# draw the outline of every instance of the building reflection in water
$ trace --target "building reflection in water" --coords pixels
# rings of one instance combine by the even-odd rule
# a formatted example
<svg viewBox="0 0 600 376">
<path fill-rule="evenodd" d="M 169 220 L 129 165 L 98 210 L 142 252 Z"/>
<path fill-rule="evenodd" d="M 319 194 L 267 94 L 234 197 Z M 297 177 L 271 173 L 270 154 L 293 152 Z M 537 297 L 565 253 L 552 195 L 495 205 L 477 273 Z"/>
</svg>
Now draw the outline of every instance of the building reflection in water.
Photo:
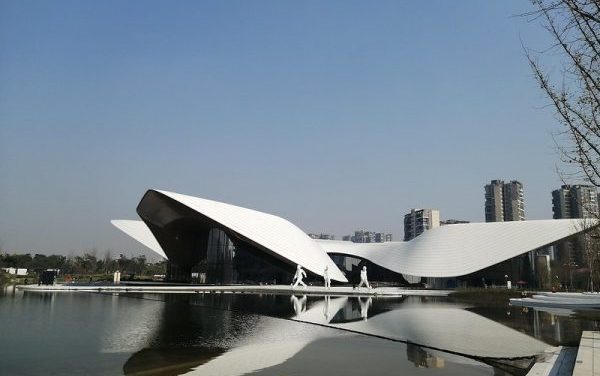
<svg viewBox="0 0 600 376">
<path fill-rule="evenodd" d="M 241 296 L 221 294 L 189 295 L 165 296 L 167 303 L 161 316 L 161 324 L 147 341 L 150 345 L 136 352 L 128 359 L 123 368 L 125 374 L 137 374 L 167 370 L 164 374 L 240 375 L 277 365 L 286 361 L 302 350 L 305 346 L 319 338 L 327 337 L 326 333 L 330 329 L 281 320 L 252 312 L 255 308 L 262 311 L 272 305 L 272 312 L 287 318 L 305 315 L 307 308 L 307 296 L 298 297 L 249 295 Z M 319 305 L 317 313 L 322 314 L 322 309 Z"/>
<path fill-rule="evenodd" d="M 545 312 L 511 310 L 511 315 L 507 317 L 505 307 L 495 308 L 495 315 L 501 319 L 490 320 L 475 309 L 441 300 L 413 297 L 399 299 L 363 297 L 335 297 L 254 295 L 246 294 L 196 294 L 184 296 L 166 296 L 167 303 L 160 317 L 159 324 L 144 342 L 148 344 L 130 357 L 123 369 L 127 375 L 149 370 L 169 368 L 179 373 L 240 375 L 284 363 L 315 342 L 349 331 L 406 343 L 406 360 L 420 368 L 447 368 L 448 363 L 481 367 L 481 361 L 493 365 L 495 374 L 504 374 L 503 369 L 518 370 L 527 369 L 536 356 L 547 348 L 548 344 L 535 339 L 564 338 L 564 331 L 574 326 L 569 318 Z M 276 317 L 301 321 L 296 325 Z M 519 358 L 519 364 L 512 362 L 509 358 Z M 327 326 L 345 331 L 331 331 Z M 314 323 L 320 326 L 308 326 L 304 323 Z M 131 321 L 132 328 L 136 329 L 135 322 Z"/>
<path fill-rule="evenodd" d="M 1 290 L 0 291 L 0 296 L 10 296 L 14 297 L 15 296 L 17 291 L 18 291 L 15 287 L 15 285 L 0 285 Z"/>
<path fill-rule="evenodd" d="M 470 309 L 471 311 L 500 323 L 509 327 L 528 334 L 552 346 L 578 346 L 582 330 L 600 330 L 600 312 L 596 310 L 585 310 L 575 311 L 570 309 L 537 307 L 536 308 L 516 307 L 507 308 L 511 314 L 499 314 L 500 309 L 493 307 L 474 307 Z"/>
<path fill-rule="evenodd" d="M 306 311 L 292 318 L 304 322 L 311 322 L 374 336 L 409 342 L 423 346 L 450 350 L 467 356 L 501 358 L 528 357 L 534 356 L 544 351 L 549 345 L 534 338 L 470 311 L 464 306 L 441 301 L 439 302 L 416 299 L 398 299 L 362 297 L 345 297 L 309 302 Z M 326 310 L 328 314 L 314 314 L 315 307 L 322 305 L 320 311 Z M 494 336 L 494 341 L 489 341 L 490 335 Z"/>
<path fill-rule="evenodd" d="M 584 330 L 600 330 L 600 314 L 597 310 L 577 311 L 573 311 L 568 309 L 552 308 L 530 308 L 527 312 L 519 311 L 533 329 L 533 335 L 538 338 L 553 345 L 561 345 L 578 346 L 580 339 L 580 333 Z M 572 318 L 580 315 L 587 316 L 594 320 L 587 321 L 575 320 Z"/>
<path fill-rule="evenodd" d="M 413 363 L 417 368 L 444 368 L 445 362 L 443 358 L 431 355 L 420 346 L 411 343 L 407 343 L 407 359 Z"/>
<path fill-rule="evenodd" d="M 49 365 L 64 372 L 90 368 L 89 358 L 97 360 L 94 366 L 99 374 L 141 374 L 145 373 L 214 375 L 273 374 L 298 374 L 288 370 L 292 367 L 318 375 L 318 368 L 304 363 L 314 359 L 338 359 L 336 365 L 348 364 L 350 354 L 355 366 L 378 367 L 379 363 L 404 369 L 406 374 L 417 372 L 413 367 L 444 367 L 442 373 L 452 375 L 489 375 L 492 366 L 496 375 L 506 372 L 515 375 L 528 368 L 536 355 L 551 345 L 565 345 L 579 338 L 581 330 L 596 330 L 600 320 L 593 318 L 580 319 L 582 313 L 563 310 L 539 310 L 508 307 L 512 315 L 506 316 L 507 306 L 464 306 L 443 298 L 408 297 L 402 298 L 370 297 L 347 297 L 300 295 L 209 294 L 135 295 L 66 294 L 21 292 L 9 286 L 1 290 L 0 311 L 11 323 L 24 322 L 22 326 L 10 324 L 3 329 L 14 338 L 25 339 L 43 335 L 55 342 L 72 344 L 68 353 L 39 351 L 32 340 L 23 342 L 34 356 L 45 356 Z M 16 363 L 8 364 L 11 374 L 26 365 Z M 469 368 L 473 373 L 457 372 L 457 367 Z"/>
</svg>

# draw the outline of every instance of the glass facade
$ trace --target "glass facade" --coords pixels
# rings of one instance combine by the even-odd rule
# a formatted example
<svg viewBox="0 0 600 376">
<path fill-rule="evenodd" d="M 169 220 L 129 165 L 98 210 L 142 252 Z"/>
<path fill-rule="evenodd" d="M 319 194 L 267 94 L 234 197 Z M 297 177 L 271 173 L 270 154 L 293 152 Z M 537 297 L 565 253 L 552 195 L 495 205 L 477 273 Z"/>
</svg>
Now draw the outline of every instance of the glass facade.
<svg viewBox="0 0 600 376">
<path fill-rule="evenodd" d="M 356 285 L 360 282 L 360 272 L 363 266 L 367 266 L 368 277 L 368 281 L 391 286 L 397 285 L 402 286 L 411 286 L 412 284 L 407 281 L 402 274 L 394 272 L 388 269 L 382 267 L 367 260 L 343 254 L 329 254 L 336 265 L 344 274 L 351 284 Z"/>
<path fill-rule="evenodd" d="M 208 232 L 206 251 L 199 250 L 207 256 L 201 259 L 198 263 L 192 266 L 191 271 L 183 271 L 188 275 L 181 275 L 176 265 L 171 262 L 170 273 L 168 271 L 167 279 L 172 281 L 193 282 L 191 283 L 220 285 L 227 284 L 273 284 L 290 283 L 295 267 L 287 264 L 270 256 L 263 251 L 244 242 L 228 236 L 227 232 L 219 228 L 211 228 Z"/>
<path fill-rule="evenodd" d="M 148 191 L 138 206 L 137 211 L 157 240 L 169 259 L 166 280 L 170 282 L 209 284 L 233 284 L 290 283 L 297 266 L 276 257 L 268 250 L 236 233 L 198 212 L 156 191 Z M 309 279 L 315 277 L 309 273 Z"/>
</svg>

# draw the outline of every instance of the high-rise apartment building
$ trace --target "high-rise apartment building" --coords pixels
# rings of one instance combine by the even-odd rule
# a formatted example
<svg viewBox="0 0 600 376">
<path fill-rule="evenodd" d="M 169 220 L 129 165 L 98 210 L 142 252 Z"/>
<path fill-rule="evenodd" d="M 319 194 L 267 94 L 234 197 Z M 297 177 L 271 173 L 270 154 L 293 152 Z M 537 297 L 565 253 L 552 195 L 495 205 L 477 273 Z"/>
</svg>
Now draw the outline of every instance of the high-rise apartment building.
<svg viewBox="0 0 600 376">
<path fill-rule="evenodd" d="M 503 189 L 504 221 L 525 221 L 524 199 L 523 186 L 519 181 L 510 181 L 509 183 L 504 183 Z"/>
<path fill-rule="evenodd" d="M 490 180 L 492 181 L 484 186 L 485 194 L 485 222 L 525 221 L 523 184 L 516 180 L 505 182 L 502 180 Z M 503 276 L 508 276 L 509 280 L 515 280 L 533 281 L 535 277 L 531 266 L 534 262 L 535 255 L 533 251 L 522 255 L 517 256 L 498 264 L 493 268 L 486 270 L 485 275 L 491 275 L 494 271 Z"/>
<path fill-rule="evenodd" d="M 597 217 L 599 213 L 598 196 L 596 187 L 585 185 L 564 185 L 559 189 L 552 191 L 553 219 L 578 218 L 593 218 Z"/>
<path fill-rule="evenodd" d="M 504 220 L 503 199 L 503 186 L 504 182 L 500 180 L 492 180 L 490 184 L 485 185 L 485 222 L 500 222 Z"/>
<path fill-rule="evenodd" d="M 501 180 L 492 180 L 489 184 L 485 185 L 485 218 L 486 222 L 517 221 L 525 220 L 523 185 L 518 181 L 514 180 L 507 183 Z"/>
<path fill-rule="evenodd" d="M 441 226 L 440 225 L 440 219 L 439 210 L 435 209 L 411 209 L 411 212 L 404 216 L 404 240 L 407 241 L 413 239 L 427 230 Z"/>
<path fill-rule="evenodd" d="M 554 219 L 581 218 L 596 218 L 599 214 L 598 193 L 596 187 L 585 185 L 563 185 L 559 189 L 552 191 L 552 207 Z M 569 280 L 573 269 L 584 264 L 584 250 L 589 239 L 584 235 L 580 235 L 572 239 L 565 240 L 557 244 L 554 248 L 553 256 L 559 259 L 561 267 L 559 272 L 564 280 Z"/>
</svg>

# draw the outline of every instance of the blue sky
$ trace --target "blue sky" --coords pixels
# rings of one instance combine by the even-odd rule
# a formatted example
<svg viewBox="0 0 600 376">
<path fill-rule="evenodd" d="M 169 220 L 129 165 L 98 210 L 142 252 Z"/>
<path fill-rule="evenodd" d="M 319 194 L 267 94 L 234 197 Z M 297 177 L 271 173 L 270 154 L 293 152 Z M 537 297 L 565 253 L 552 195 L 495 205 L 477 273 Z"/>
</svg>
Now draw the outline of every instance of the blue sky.
<svg viewBox="0 0 600 376">
<path fill-rule="evenodd" d="M 491 179 L 518 179 L 524 183 L 527 219 L 551 218 L 551 190 L 562 184 L 555 170 L 558 160 L 551 134 L 559 128 L 531 74 L 520 43 L 542 50 L 551 43 L 540 26 L 515 15 L 530 9 L 527 1 L 396 2 L 168 1 L 6 1 L 0 2 L 0 65 L 0 247 L 5 250 L 70 253 L 92 248 L 137 254 L 143 248 L 109 225 L 110 218 L 136 218 L 135 207 L 146 189 L 159 188 L 227 202 L 283 216 L 306 231 L 334 233 L 339 236 L 360 228 L 390 232 L 401 239 L 403 215 L 413 207 L 439 207 L 442 217 L 483 221 L 483 185 Z"/>
</svg>

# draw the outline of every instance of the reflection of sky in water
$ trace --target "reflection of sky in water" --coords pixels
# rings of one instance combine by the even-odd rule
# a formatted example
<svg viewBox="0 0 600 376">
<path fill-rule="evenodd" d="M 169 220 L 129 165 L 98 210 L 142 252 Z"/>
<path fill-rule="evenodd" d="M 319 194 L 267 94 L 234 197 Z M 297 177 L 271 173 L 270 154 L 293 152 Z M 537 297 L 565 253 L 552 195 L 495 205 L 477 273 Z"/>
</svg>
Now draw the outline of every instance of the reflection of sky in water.
<svg viewBox="0 0 600 376">
<path fill-rule="evenodd" d="M 127 299 L 127 303 L 117 295 L 106 296 L 106 300 L 110 300 L 109 307 L 98 323 L 100 335 L 100 351 L 110 353 L 125 353 L 137 351 L 147 345 L 147 341 L 157 329 L 160 324 L 161 316 L 164 307 L 164 303 L 149 300 L 137 299 Z M 104 301 L 99 304 L 105 304 Z"/>
<path fill-rule="evenodd" d="M 518 312 L 506 317 L 506 308 L 479 312 L 444 300 L 413 297 L 401 299 L 341 297 L 319 297 L 236 294 L 148 295 L 115 296 L 84 293 L 67 293 L 45 294 L 16 292 L 0 295 L 0 346 L 3 350 L 0 365 L 9 374 L 56 373 L 85 374 L 133 374 L 150 371 L 160 374 L 224 375 L 261 374 L 322 374 L 325 366 L 330 375 L 364 374 L 364 369 L 410 374 L 417 372 L 431 374 L 480 375 L 493 374 L 493 368 L 479 361 L 459 355 L 499 356 L 533 355 L 546 348 L 545 344 L 508 326 L 502 320 L 515 320 Z M 542 334 L 556 331 L 556 323 L 569 328 L 564 317 L 528 312 L 523 323 L 534 322 L 526 332 Z M 414 342 L 408 344 L 387 340 L 383 338 Z"/>
</svg>

